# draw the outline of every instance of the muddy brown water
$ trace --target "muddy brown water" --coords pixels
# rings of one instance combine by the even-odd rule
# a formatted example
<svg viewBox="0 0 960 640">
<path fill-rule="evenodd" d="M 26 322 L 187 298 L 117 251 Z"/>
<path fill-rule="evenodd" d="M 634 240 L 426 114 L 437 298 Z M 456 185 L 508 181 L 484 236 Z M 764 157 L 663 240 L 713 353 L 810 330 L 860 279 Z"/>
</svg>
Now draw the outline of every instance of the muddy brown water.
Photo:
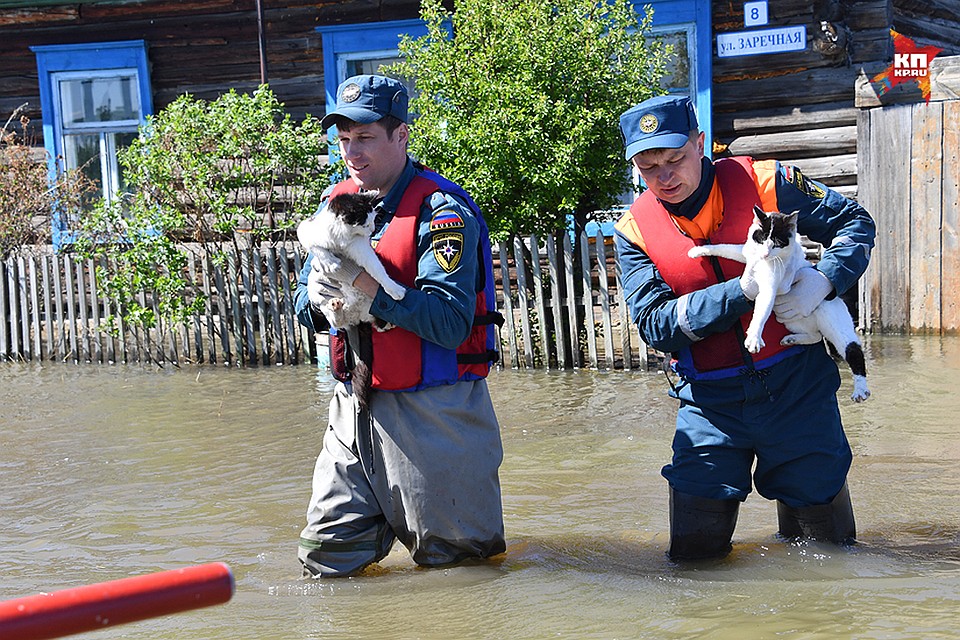
<svg viewBox="0 0 960 640">
<path fill-rule="evenodd" d="M 158 639 L 469 638 L 957 638 L 960 632 L 960 339 L 869 337 L 867 345 L 873 399 L 859 406 L 842 397 L 841 407 L 855 456 L 850 481 L 861 543 L 849 550 L 777 540 L 775 507 L 753 493 L 742 508 L 732 556 L 721 562 L 681 568 L 666 562 L 667 491 L 658 469 L 668 460 L 675 406 L 659 373 L 496 371 L 489 381 L 502 424 L 505 456 L 501 474 L 509 551 L 494 563 L 440 570 L 416 569 L 401 546 L 394 549 L 377 572 L 349 580 L 301 581 L 295 553 L 332 383 L 325 373 L 308 366 L 236 370 L 211 367 L 159 371 L 129 366 L 0 364 L 0 600 L 214 561 L 227 562 L 236 577 L 237 591 L 230 603 L 75 636 L 93 639 Z M 844 393 L 850 393 L 850 373 L 843 368 Z"/>
</svg>

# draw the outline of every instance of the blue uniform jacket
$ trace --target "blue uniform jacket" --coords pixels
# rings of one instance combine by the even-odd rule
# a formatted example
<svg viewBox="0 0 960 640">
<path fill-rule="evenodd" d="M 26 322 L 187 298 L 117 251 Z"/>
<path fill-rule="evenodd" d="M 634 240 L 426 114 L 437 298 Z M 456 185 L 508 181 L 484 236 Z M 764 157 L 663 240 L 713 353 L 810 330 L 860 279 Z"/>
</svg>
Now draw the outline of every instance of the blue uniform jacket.
<svg viewBox="0 0 960 640">
<path fill-rule="evenodd" d="M 832 283 L 838 295 L 852 288 L 867 267 L 875 236 L 875 224 L 867 212 L 857 203 L 815 181 L 796 179 L 797 169 L 777 163 L 776 194 L 781 210 L 785 212 L 798 211 L 798 232 L 826 247 L 817 267 Z M 621 280 L 630 314 L 647 343 L 662 352 L 677 352 L 695 342 L 681 328 L 677 311 L 677 296 L 662 278 L 654 263 L 644 251 L 617 231 L 615 239 L 622 271 Z M 744 296 L 736 278 L 690 293 L 687 299 L 686 329 L 701 337 L 730 329 L 740 316 L 750 311 L 753 303 Z M 805 190 L 798 187 L 796 183 L 807 184 Z"/>
<path fill-rule="evenodd" d="M 418 271 L 415 289 L 409 289 L 402 301 L 395 301 L 380 287 L 371 307 L 371 313 L 377 317 L 410 331 L 424 339 L 450 349 L 455 349 L 469 336 L 474 319 L 476 292 L 482 279 L 477 252 L 479 241 L 479 224 L 468 206 L 452 194 L 436 191 L 421 208 L 417 245 Z M 457 212 L 463 221 L 462 255 L 455 268 L 448 273 L 441 267 L 433 253 L 430 225 L 434 213 L 442 210 Z M 420 171 L 409 158 L 403 173 L 378 206 L 377 226 L 373 239 L 381 237 L 396 211 L 404 192 L 413 178 Z M 307 279 L 312 268 L 309 259 L 300 272 L 294 302 L 299 321 L 308 328 L 316 330 L 307 292 Z"/>
</svg>

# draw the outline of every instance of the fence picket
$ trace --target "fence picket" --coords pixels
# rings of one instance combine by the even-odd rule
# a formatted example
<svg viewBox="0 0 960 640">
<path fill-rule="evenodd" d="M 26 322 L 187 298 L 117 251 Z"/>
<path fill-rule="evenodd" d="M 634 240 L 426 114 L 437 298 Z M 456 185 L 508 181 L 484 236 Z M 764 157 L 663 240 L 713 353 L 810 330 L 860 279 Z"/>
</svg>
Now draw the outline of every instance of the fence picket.
<svg viewBox="0 0 960 640">
<path fill-rule="evenodd" d="M 566 305 L 568 320 L 567 335 L 569 339 L 570 353 L 570 362 L 573 368 L 580 368 L 583 364 L 579 342 L 579 328 L 577 305 L 574 282 L 573 267 L 573 251 L 569 233 L 562 233 L 562 245 L 566 298 Z"/>
<path fill-rule="evenodd" d="M 498 245 L 502 287 L 503 305 L 503 314 L 505 318 L 509 356 L 512 369 L 519 367 L 519 357 L 517 351 L 517 345 L 515 327 L 515 320 L 512 302 L 511 282 L 509 272 L 509 255 L 506 249 L 506 243 L 501 241 Z"/>
<path fill-rule="evenodd" d="M 554 322 L 554 334 L 557 353 L 557 368 L 562 369 L 566 368 L 568 360 L 563 324 L 563 315 L 561 305 L 558 257 L 555 237 L 551 233 L 546 237 L 547 246 L 548 270 L 550 281 L 550 299 L 552 315 Z"/>
<path fill-rule="evenodd" d="M 530 322 L 530 309 L 526 278 L 526 263 L 524 257 L 524 246 L 522 238 L 518 236 L 514 238 L 514 261 L 516 269 L 517 279 L 518 301 L 519 306 L 525 367 L 534 368 L 534 353 Z"/>
<path fill-rule="evenodd" d="M 607 259 L 602 234 L 598 231 L 596 237 L 597 260 L 599 273 L 600 297 L 603 328 L 604 358 L 608 370 L 612 370 L 615 365 L 615 359 L 610 301 L 609 278 L 606 263 Z"/>
<path fill-rule="evenodd" d="M 584 324 L 587 341 L 588 355 L 588 365 L 592 368 L 597 368 L 598 364 L 596 333 L 596 324 L 594 314 L 589 242 L 585 230 L 580 233 L 580 276 L 582 292 L 582 302 L 584 313 Z"/>
<path fill-rule="evenodd" d="M 26 281 L 26 263 L 23 256 L 19 256 L 17 262 L 18 269 L 17 278 L 17 296 L 19 300 L 20 308 L 20 318 L 22 358 L 25 360 L 31 360 L 31 343 L 29 333 L 30 321 L 29 298 Z"/>
<path fill-rule="evenodd" d="M 284 363 L 284 342 L 280 310 L 281 302 L 279 295 L 276 264 L 277 252 L 275 246 L 271 246 L 267 249 L 266 260 L 267 278 L 268 284 L 266 292 L 270 299 L 272 344 L 274 357 L 277 363 Z"/>
<path fill-rule="evenodd" d="M 33 341 L 33 350 L 34 356 L 37 361 L 42 361 L 41 323 L 41 309 L 39 305 L 39 294 L 36 268 L 37 264 L 36 256 L 30 256 L 29 261 L 29 272 L 31 303 L 33 311 L 31 320 L 31 324 Z"/>
<path fill-rule="evenodd" d="M 8 261 L 4 260 L 0 262 L 0 353 L 5 359 L 9 357 L 10 353 L 9 334 L 8 332 L 13 319 L 8 317 L 7 298 L 5 294 L 5 285 L 7 280 L 8 270 Z"/>
<path fill-rule="evenodd" d="M 287 321 L 285 340 L 287 351 L 287 362 L 294 364 L 298 362 L 295 335 L 297 322 L 294 310 L 293 298 L 290 286 L 290 280 L 286 275 L 286 268 L 288 264 L 288 256 L 286 248 L 281 246 L 279 251 L 281 263 L 284 267 L 281 285 L 284 301 L 284 309 Z M 300 270 L 299 266 L 293 271 L 298 279 Z M 300 252 L 294 251 L 294 255 L 298 256 Z M 295 260 L 299 265 L 299 259 Z"/>
<path fill-rule="evenodd" d="M 629 315 L 626 311 L 626 305 L 625 296 L 623 291 L 620 264 L 617 254 L 617 249 L 615 244 L 613 250 L 617 288 L 618 310 L 618 319 L 620 331 L 621 345 L 621 352 L 623 356 L 623 369 L 628 370 L 633 369 L 633 363 L 630 330 L 631 323 L 629 319 Z"/>
</svg>

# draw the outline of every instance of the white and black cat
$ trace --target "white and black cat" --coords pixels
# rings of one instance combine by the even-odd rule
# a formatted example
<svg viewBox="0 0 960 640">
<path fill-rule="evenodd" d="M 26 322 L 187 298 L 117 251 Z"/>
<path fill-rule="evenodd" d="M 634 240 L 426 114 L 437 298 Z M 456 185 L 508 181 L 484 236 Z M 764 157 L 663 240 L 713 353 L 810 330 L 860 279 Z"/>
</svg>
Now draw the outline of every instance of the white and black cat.
<svg viewBox="0 0 960 640">
<path fill-rule="evenodd" d="M 812 266 L 807 260 L 797 230 L 797 213 L 765 212 L 758 207 L 754 207 L 755 218 L 743 245 L 723 244 L 698 246 L 689 250 L 688 255 L 692 258 L 711 256 L 721 257 L 745 263 L 745 272 L 751 271 L 759 287 L 752 318 L 746 332 L 745 347 L 752 353 L 758 353 L 764 345 L 761 335 L 765 324 L 772 312 L 776 296 L 788 292 L 799 269 Z M 848 363 L 854 375 L 854 389 L 851 398 L 856 402 L 864 402 L 870 395 L 866 378 L 865 360 L 861 343 L 846 305 L 840 298 L 822 301 L 810 316 L 793 319 L 784 323 L 790 333 L 781 342 L 785 345 L 809 344 L 825 338 Z"/>
<path fill-rule="evenodd" d="M 339 267 L 341 257 L 349 258 L 366 271 L 395 300 L 402 300 L 407 289 L 390 278 L 371 245 L 370 237 L 374 230 L 376 193 L 346 193 L 331 197 L 313 217 L 303 220 L 298 226 L 297 232 L 298 240 L 314 261 L 320 261 L 314 267 L 323 272 L 329 272 Z M 339 283 L 343 296 L 325 302 L 320 310 L 334 328 L 345 328 L 364 322 L 373 322 L 374 318 L 369 312 L 371 300 L 364 292 L 348 283 Z"/>
<path fill-rule="evenodd" d="M 394 300 L 402 300 L 407 289 L 390 278 L 370 242 L 374 229 L 376 193 L 345 193 L 330 198 L 316 215 L 301 222 L 297 230 L 298 239 L 312 260 L 320 261 L 313 267 L 322 272 L 330 273 L 340 266 L 341 258 L 349 258 L 366 271 Z M 325 300 L 320 309 L 332 327 L 340 329 L 356 326 L 359 343 L 356 347 L 357 358 L 351 373 L 352 389 L 361 409 L 368 410 L 372 380 L 372 343 L 370 322 L 381 332 L 394 327 L 370 314 L 372 299 L 361 290 L 348 283 L 340 282 L 342 297 Z"/>
</svg>

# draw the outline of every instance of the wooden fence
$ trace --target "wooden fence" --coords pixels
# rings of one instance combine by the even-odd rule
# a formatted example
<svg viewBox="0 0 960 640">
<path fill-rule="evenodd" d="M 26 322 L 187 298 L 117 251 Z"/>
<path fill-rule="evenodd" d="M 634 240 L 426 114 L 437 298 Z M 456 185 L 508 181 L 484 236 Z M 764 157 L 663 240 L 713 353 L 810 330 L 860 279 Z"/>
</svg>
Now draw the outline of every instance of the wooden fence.
<svg viewBox="0 0 960 640">
<path fill-rule="evenodd" d="M 249 248 L 238 251 L 224 246 L 226 258 L 224 268 L 210 261 L 202 262 L 193 251 L 187 267 L 191 281 L 205 299 L 204 310 L 179 327 L 164 324 L 149 332 L 118 320 L 111 332 L 106 320 L 122 316 L 117 303 L 109 298 L 97 279 L 94 263 L 69 254 L 57 255 L 50 252 L 7 259 L 0 267 L 0 357 L 13 360 L 85 362 L 218 363 L 232 365 L 295 364 L 310 356 L 312 344 L 296 320 L 292 303 L 292 289 L 302 261 L 301 253 L 291 245 L 261 249 Z M 156 304 L 148 294 L 142 294 L 139 304 L 156 309 Z"/>
<path fill-rule="evenodd" d="M 859 117 L 860 161 L 859 200 L 875 218 L 878 230 L 876 246 L 861 288 L 861 326 L 873 332 L 955 334 L 960 330 L 960 131 L 960 99 L 888 106 L 861 110 Z"/>
<path fill-rule="evenodd" d="M 231 246 L 222 247 L 226 260 L 223 267 L 196 257 L 189 260 L 189 279 L 205 299 L 204 310 L 180 326 L 162 326 L 149 332 L 118 322 L 108 331 L 106 319 L 122 315 L 97 278 L 95 265 L 71 255 L 48 252 L 9 258 L 0 265 L 0 358 L 10 360 L 110 363 L 124 362 L 224 364 L 238 366 L 316 362 L 316 338 L 298 324 L 291 299 L 304 258 L 295 243 L 237 250 Z M 626 320 L 613 245 L 600 236 L 573 243 L 568 233 L 541 239 L 534 237 L 512 239 L 493 248 L 499 307 L 507 320 L 501 330 L 502 366 L 513 368 L 647 368 L 652 356 L 632 323 Z M 152 298 L 144 293 L 139 303 L 150 308 Z"/>
</svg>

